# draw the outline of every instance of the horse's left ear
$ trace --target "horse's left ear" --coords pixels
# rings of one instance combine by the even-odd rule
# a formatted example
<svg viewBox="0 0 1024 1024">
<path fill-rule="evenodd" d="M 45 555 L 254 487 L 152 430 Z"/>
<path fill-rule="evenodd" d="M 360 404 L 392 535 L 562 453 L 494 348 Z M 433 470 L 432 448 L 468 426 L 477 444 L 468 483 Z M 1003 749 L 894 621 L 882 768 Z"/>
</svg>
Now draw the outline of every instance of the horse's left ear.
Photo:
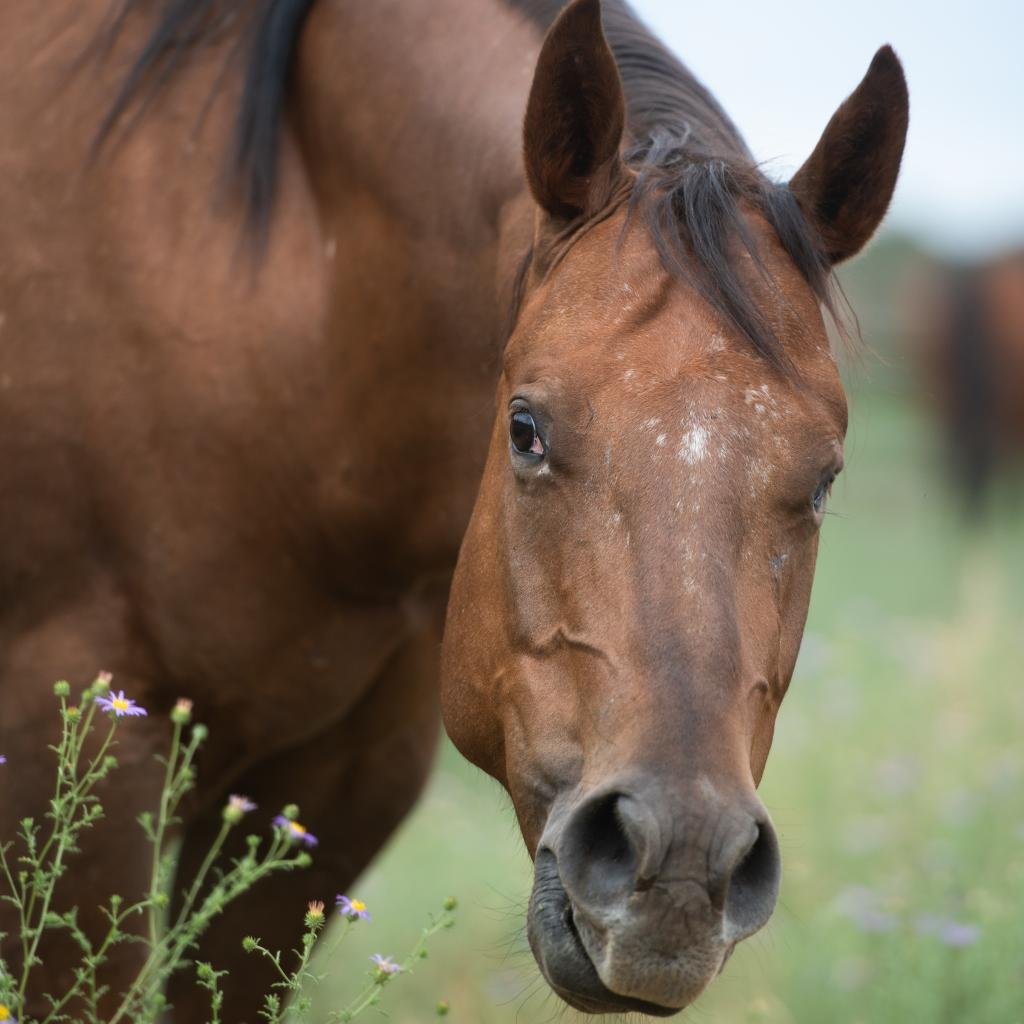
<svg viewBox="0 0 1024 1024">
<path fill-rule="evenodd" d="M 807 217 L 816 226 L 822 238 L 828 258 L 834 265 L 856 254 L 871 237 L 886 212 L 895 187 L 907 132 L 909 104 L 907 87 L 901 64 L 890 46 L 882 46 L 875 55 L 863 81 L 834 114 L 810 157 L 794 176 L 789 185 Z"/>
<path fill-rule="evenodd" d="M 603 206 L 624 170 L 619 154 L 625 124 L 625 101 L 616 62 L 602 31 L 600 0 L 573 0 L 550 28 L 539 54 L 524 121 L 524 155 L 528 182 L 535 200 L 552 217 L 565 220 Z"/>
</svg>

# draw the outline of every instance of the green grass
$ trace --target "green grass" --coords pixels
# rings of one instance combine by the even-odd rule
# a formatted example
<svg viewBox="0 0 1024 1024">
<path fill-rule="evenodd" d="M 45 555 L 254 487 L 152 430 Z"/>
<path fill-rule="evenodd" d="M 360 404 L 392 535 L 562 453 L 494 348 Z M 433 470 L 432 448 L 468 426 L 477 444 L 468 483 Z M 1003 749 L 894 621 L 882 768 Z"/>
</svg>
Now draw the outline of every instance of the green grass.
<svg viewBox="0 0 1024 1024">
<path fill-rule="evenodd" d="M 936 468 L 929 428 L 907 402 L 876 388 L 854 397 L 845 475 L 837 486 L 823 537 L 811 614 L 796 676 L 782 712 L 762 792 L 780 833 L 785 871 L 780 906 L 766 931 L 742 945 L 722 976 L 686 1016 L 691 1022 L 854 1024 L 921 1022 L 1024 1023 L 1024 520 L 1006 511 L 982 534 L 965 532 Z M 522 915 L 531 870 L 505 796 L 447 747 L 425 799 L 356 890 L 370 904 L 376 919 L 356 934 L 324 996 L 350 991 L 371 952 L 404 953 L 425 917 L 450 892 L 461 899 L 457 929 L 438 937 L 423 968 L 389 988 L 385 1007 L 395 1023 L 429 1021 L 438 997 L 452 1002 L 452 1021 L 529 1024 L 560 1017 L 560 1004 L 546 992 L 524 948 Z M 927 931 L 929 914 L 979 928 L 976 944 L 952 949 Z M 889 930 L 864 929 L 866 914 Z"/>
</svg>

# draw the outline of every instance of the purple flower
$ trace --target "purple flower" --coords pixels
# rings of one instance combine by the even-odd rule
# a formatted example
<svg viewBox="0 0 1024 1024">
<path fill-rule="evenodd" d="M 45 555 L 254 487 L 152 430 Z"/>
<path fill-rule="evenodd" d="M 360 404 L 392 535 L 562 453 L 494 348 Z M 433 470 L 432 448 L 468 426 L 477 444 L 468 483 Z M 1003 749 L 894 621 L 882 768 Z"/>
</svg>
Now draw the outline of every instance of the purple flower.
<svg viewBox="0 0 1024 1024">
<path fill-rule="evenodd" d="M 397 964 L 389 957 L 385 957 L 380 954 L 375 954 L 370 957 L 371 962 L 375 965 L 377 972 L 380 977 L 386 978 L 398 973 L 402 970 L 401 966 Z"/>
<path fill-rule="evenodd" d="M 6 764 L 7 760 L 6 756 L 1 754 L 0 755 L 0 765 L 5 764 Z"/>
<path fill-rule="evenodd" d="M 881 899 L 877 893 L 865 887 L 859 886 L 852 886 L 843 890 L 836 899 L 834 904 L 839 913 L 851 920 L 861 931 L 870 934 L 880 934 L 893 931 L 897 923 L 896 918 L 883 908 Z"/>
<path fill-rule="evenodd" d="M 96 696 L 95 701 L 104 712 L 113 712 L 116 717 L 129 716 L 147 716 L 147 711 L 143 708 L 138 706 L 134 700 L 125 697 L 123 690 L 109 696 Z"/>
<path fill-rule="evenodd" d="M 371 917 L 364 902 L 357 899 L 354 900 L 344 895 L 338 894 L 336 898 L 336 903 L 339 913 L 346 918 L 351 921 L 359 919 L 366 921 L 370 921 Z"/>
<path fill-rule="evenodd" d="M 231 825 L 237 824 L 241 822 L 245 814 L 255 810 L 257 805 L 244 795 L 231 794 L 227 803 L 224 807 L 222 814 L 225 821 Z"/>
<path fill-rule="evenodd" d="M 981 931 L 980 926 L 959 922 L 934 915 L 924 915 L 915 922 L 916 931 L 921 935 L 934 937 L 943 944 L 951 948 L 965 948 L 975 944 L 980 939 Z"/>
<path fill-rule="evenodd" d="M 980 926 L 953 921 L 946 921 L 938 936 L 943 945 L 953 948 L 965 948 L 975 944 L 980 939 L 981 931 Z"/>
<path fill-rule="evenodd" d="M 273 824 L 277 827 L 287 832 L 290 839 L 296 842 L 302 842 L 308 847 L 314 847 L 318 844 L 318 840 L 315 836 L 308 832 L 306 828 L 299 823 L 291 820 L 282 815 L 277 815 L 273 820 Z"/>
</svg>

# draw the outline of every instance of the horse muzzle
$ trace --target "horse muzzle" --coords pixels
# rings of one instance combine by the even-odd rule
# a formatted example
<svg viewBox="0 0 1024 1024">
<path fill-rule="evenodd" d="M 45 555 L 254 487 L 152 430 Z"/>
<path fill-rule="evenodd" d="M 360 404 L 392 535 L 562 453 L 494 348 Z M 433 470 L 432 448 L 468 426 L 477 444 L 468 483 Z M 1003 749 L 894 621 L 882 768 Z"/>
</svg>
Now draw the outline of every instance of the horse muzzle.
<svg viewBox="0 0 1024 1024">
<path fill-rule="evenodd" d="M 736 944 L 762 927 L 771 916 L 779 890 L 780 864 L 777 840 L 765 809 L 751 793 L 728 803 L 717 798 L 659 799 L 657 787 L 634 780 L 631 785 L 604 786 L 580 799 L 567 813 L 553 814 L 538 847 L 528 918 L 528 936 L 535 957 L 551 987 L 569 1004 L 587 1013 L 636 1012 L 668 1017 L 689 1005 L 718 973 Z"/>
</svg>

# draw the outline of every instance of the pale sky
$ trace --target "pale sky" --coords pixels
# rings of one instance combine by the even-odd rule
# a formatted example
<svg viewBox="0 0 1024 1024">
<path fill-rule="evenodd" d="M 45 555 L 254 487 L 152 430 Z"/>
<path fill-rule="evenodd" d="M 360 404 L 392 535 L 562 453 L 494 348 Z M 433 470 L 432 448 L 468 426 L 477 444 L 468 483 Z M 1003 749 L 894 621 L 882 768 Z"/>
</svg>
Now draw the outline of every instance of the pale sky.
<svg viewBox="0 0 1024 1024">
<path fill-rule="evenodd" d="M 892 226 L 910 230 L 932 247 L 951 254 L 979 254 L 1024 240 L 1024 2 L 1005 0 L 929 0 L 857 0 L 839 4 L 812 0 L 728 0 L 633 0 L 634 8 L 721 101 L 759 160 L 770 160 L 769 169 L 776 177 L 786 178 L 811 151 L 833 111 L 861 79 L 878 45 L 891 43 L 904 64 L 911 98 L 910 128 L 901 177 L 889 218 Z"/>
</svg>

